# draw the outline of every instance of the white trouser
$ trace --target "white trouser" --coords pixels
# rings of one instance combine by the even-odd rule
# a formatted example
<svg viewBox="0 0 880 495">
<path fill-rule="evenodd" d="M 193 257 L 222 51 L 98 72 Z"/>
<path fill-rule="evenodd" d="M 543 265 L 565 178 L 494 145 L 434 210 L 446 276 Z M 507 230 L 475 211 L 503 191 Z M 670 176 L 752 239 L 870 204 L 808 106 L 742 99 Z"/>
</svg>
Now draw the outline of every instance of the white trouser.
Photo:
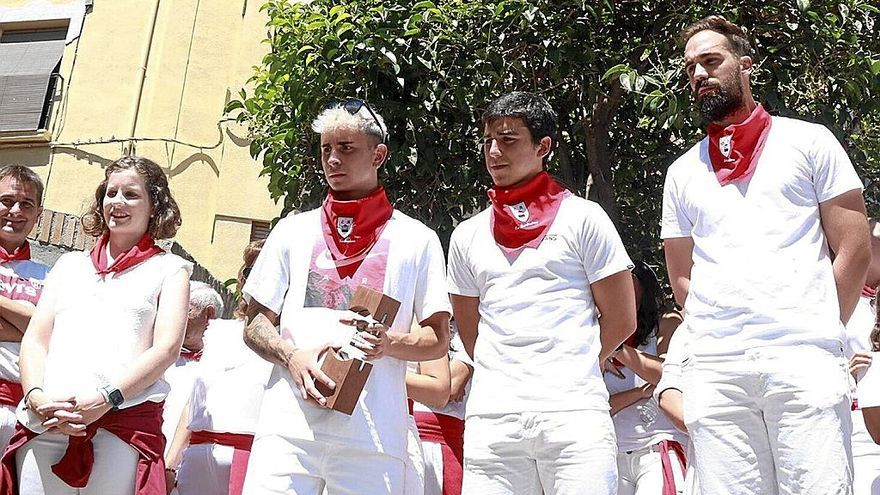
<svg viewBox="0 0 880 495">
<path fill-rule="evenodd" d="M 16 452 L 16 465 L 19 483 L 19 493 L 30 495 L 130 495 L 134 493 L 136 473 L 139 456 L 137 451 L 114 435 L 103 429 L 99 429 L 92 440 L 94 448 L 94 462 L 87 486 L 81 489 L 73 488 L 66 484 L 52 472 L 51 467 L 63 457 L 68 445 L 68 437 L 63 435 L 49 434 L 42 434 L 29 441 Z"/>
<path fill-rule="evenodd" d="M 853 495 L 880 495 L 880 455 L 866 455 L 864 456 L 857 456 L 853 458 L 854 466 L 854 472 Z"/>
<path fill-rule="evenodd" d="M 656 445 L 632 451 L 620 451 L 617 456 L 618 476 L 618 495 L 662 495 L 664 480 L 662 461 L 662 455 L 657 444 Z M 684 469 L 677 454 L 672 451 L 668 451 L 677 495 L 684 494 L 685 490 Z"/>
<path fill-rule="evenodd" d="M 841 348 L 830 351 L 814 346 L 801 345 L 784 347 L 761 347 L 748 350 L 744 355 L 731 357 L 693 357 L 683 365 L 684 397 L 684 418 L 695 449 L 695 463 L 701 492 L 706 494 L 755 495 L 773 494 L 814 495 L 851 494 L 852 470 L 850 447 L 851 430 L 848 365 Z"/>
<path fill-rule="evenodd" d="M 444 461 L 442 448 L 441 444 L 432 442 L 423 441 L 422 446 L 425 464 L 425 484 L 424 495 L 443 495 L 443 471 Z"/>
<path fill-rule="evenodd" d="M 612 495 L 617 493 L 616 439 L 611 418 L 607 411 L 597 410 L 533 412 L 472 416 L 466 420 L 464 451 L 465 460 L 462 493 L 485 495 L 517 494 L 530 495 L 542 492 L 547 495 L 562 495 L 573 494 Z"/>
<path fill-rule="evenodd" d="M 177 488 L 179 495 L 228 495 L 230 471 L 234 451 L 233 447 L 209 443 L 189 445 L 184 452 L 181 465 L 177 475 Z"/>
<path fill-rule="evenodd" d="M 11 438 L 14 433 L 17 422 L 17 419 L 15 413 L 16 408 L 14 406 L 4 405 L 0 405 L 0 452 L 5 452 Z"/>
<path fill-rule="evenodd" d="M 424 495 L 425 487 L 425 464 L 422 450 L 422 446 L 417 427 L 414 418 L 410 415 L 408 419 L 407 444 L 407 458 L 405 462 L 404 495 Z"/>
<path fill-rule="evenodd" d="M 405 465 L 403 460 L 386 454 L 356 448 L 342 444 L 285 438 L 273 435 L 255 437 L 249 461 L 242 495 L 267 495 L 271 494 L 298 495 L 359 495 L 363 494 L 378 495 L 403 495 Z"/>
</svg>

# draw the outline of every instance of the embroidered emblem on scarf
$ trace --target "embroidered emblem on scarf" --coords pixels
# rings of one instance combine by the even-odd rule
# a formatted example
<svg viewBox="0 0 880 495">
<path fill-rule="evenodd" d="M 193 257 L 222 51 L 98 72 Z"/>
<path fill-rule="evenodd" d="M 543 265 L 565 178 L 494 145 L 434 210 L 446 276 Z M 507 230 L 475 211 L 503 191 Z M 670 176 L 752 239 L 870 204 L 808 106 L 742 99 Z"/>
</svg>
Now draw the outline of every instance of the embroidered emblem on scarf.
<svg viewBox="0 0 880 495">
<path fill-rule="evenodd" d="M 338 200 L 330 190 L 322 206 L 321 220 L 323 235 L 341 277 L 351 277 L 367 254 L 379 238 L 387 222 L 392 217 L 393 209 L 381 185 L 375 192 L 363 198 L 355 200 Z"/>
<path fill-rule="evenodd" d="M 758 105 L 747 119 L 739 124 L 733 124 L 725 127 L 713 123 L 708 126 L 709 150 L 709 155 L 712 166 L 719 183 L 723 186 L 737 180 L 747 179 L 753 174 L 765 144 L 772 122 L 771 117 L 762 106 Z"/>
<path fill-rule="evenodd" d="M 501 249 L 509 255 L 516 254 L 525 247 L 537 248 L 544 238 L 557 213 L 563 199 L 571 194 L 554 180 L 545 172 L 541 172 L 522 186 L 511 188 L 491 187 L 487 193 L 492 203 L 490 214 L 490 222 L 494 238 Z"/>
</svg>

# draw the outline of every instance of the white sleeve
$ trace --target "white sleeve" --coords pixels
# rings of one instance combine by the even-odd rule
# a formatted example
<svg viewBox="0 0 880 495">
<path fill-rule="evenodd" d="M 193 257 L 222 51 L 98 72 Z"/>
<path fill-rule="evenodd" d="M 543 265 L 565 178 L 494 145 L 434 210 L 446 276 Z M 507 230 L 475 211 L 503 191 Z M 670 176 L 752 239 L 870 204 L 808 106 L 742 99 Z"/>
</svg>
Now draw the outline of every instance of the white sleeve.
<svg viewBox="0 0 880 495">
<path fill-rule="evenodd" d="M 434 314 L 444 312 L 452 314 L 445 282 L 445 268 L 442 248 L 438 237 L 435 232 L 428 230 L 429 238 L 424 248 L 418 267 L 418 278 L 415 285 L 414 304 L 414 312 L 418 322 L 422 322 Z"/>
<path fill-rule="evenodd" d="M 585 219 L 580 241 L 580 255 L 588 280 L 591 284 L 614 274 L 631 269 L 633 264 L 614 225 L 606 213 L 597 203 L 587 202 Z"/>
<path fill-rule="evenodd" d="M 823 126 L 818 126 L 819 130 L 815 137 L 809 158 L 813 173 L 813 181 L 817 198 L 820 203 L 824 202 L 852 190 L 862 190 L 863 186 L 847 154 L 832 132 Z"/>
<path fill-rule="evenodd" d="M 447 279 L 448 291 L 450 294 L 474 297 L 480 297 L 480 290 L 473 272 L 469 263 L 467 251 L 467 240 L 462 239 L 464 232 L 461 225 L 453 231 L 450 242 Z"/>
<path fill-rule="evenodd" d="M 253 267 L 241 292 L 248 301 L 255 300 L 262 305 L 276 314 L 280 314 L 286 294 L 290 284 L 290 274 L 289 239 L 285 234 L 288 221 L 286 217 L 272 229 Z"/>
<path fill-rule="evenodd" d="M 662 205 L 661 228 L 661 232 L 660 236 L 662 239 L 673 238 L 691 237 L 691 233 L 693 228 L 693 223 L 687 216 L 683 204 L 675 174 L 673 170 L 674 163 L 667 172 L 664 184 Z"/>
</svg>

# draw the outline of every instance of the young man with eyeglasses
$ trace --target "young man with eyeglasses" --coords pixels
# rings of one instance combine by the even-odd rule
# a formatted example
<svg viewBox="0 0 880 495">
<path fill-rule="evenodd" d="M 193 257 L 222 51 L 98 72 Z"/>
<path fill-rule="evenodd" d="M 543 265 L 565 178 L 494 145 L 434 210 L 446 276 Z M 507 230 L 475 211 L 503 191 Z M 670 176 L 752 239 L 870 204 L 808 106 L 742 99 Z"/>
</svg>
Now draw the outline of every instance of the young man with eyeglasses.
<svg viewBox="0 0 880 495">
<path fill-rule="evenodd" d="M 848 494 L 852 491 L 851 426 L 847 363 L 843 353 L 844 329 L 860 296 L 870 256 L 862 183 L 842 146 L 826 127 L 800 120 L 772 116 L 754 100 L 750 85 L 753 63 L 750 44 L 741 28 L 719 16 L 709 16 L 683 30 L 685 68 L 697 107 L 708 124 L 707 136 L 669 166 L 664 188 L 662 228 L 669 277 L 677 302 L 683 305 L 689 330 L 688 355 L 682 367 L 684 419 L 693 443 L 701 492 L 752 495 L 790 493 L 805 495 Z"/>
<path fill-rule="evenodd" d="M 609 397 L 599 365 L 636 329 L 636 314 L 631 261 L 611 220 L 599 205 L 573 195 L 542 170 L 555 140 L 556 115 L 544 97 L 516 91 L 493 101 L 482 116 L 483 148 L 486 167 L 495 185 L 488 192 L 492 206 L 458 225 L 452 236 L 449 254 L 448 278 L 455 319 L 465 347 L 474 360 L 474 377 L 467 405 L 464 446 L 463 494 L 617 494 L 617 446 L 609 409 Z"/>
<path fill-rule="evenodd" d="M 448 350 L 450 309 L 446 292 L 442 249 L 435 233 L 419 222 L 394 209 L 379 182 L 378 171 L 388 155 L 384 121 L 363 100 L 349 100 L 329 105 L 311 125 L 321 138 L 321 163 L 330 190 L 321 208 L 285 217 L 273 228 L 242 292 L 249 301 L 245 341 L 258 355 L 275 364 L 262 404 L 244 488 L 245 495 L 270 494 L 332 495 L 343 493 L 401 494 L 403 490 L 408 418 L 405 386 L 406 362 L 436 359 Z M 347 344 L 352 332 L 344 313 L 358 285 L 386 294 L 402 304 L 390 328 L 377 323 L 358 333 L 366 343 L 358 344 L 374 367 L 351 416 L 324 407 L 325 400 L 314 383 L 336 386 L 319 368 L 319 357 L 330 348 Z"/>
</svg>

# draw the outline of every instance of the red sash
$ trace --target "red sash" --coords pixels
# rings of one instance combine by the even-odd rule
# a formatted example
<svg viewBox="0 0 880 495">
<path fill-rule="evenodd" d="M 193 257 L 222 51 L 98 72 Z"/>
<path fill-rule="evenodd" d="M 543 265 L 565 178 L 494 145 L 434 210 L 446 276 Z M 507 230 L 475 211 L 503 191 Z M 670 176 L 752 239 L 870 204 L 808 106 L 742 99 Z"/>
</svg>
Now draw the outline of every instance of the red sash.
<svg viewBox="0 0 880 495">
<path fill-rule="evenodd" d="M 136 450 L 139 455 L 135 485 L 135 495 L 165 495 L 164 451 L 165 439 L 161 432 L 163 403 L 148 402 L 130 408 L 109 412 L 86 428 L 86 435 L 82 437 L 69 436 L 67 449 L 60 461 L 51 467 L 52 472 L 71 487 L 84 488 L 88 483 L 94 461 L 94 448 L 92 440 L 98 428 L 102 428 L 113 434 Z M 0 495 L 14 495 L 18 493 L 15 451 L 37 435 L 19 423 L 7 449 L 2 458 L 2 472 L 0 472 Z"/>
<path fill-rule="evenodd" d="M 22 245 L 15 249 L 12 253 L 8 253 L 4 247 L 0 246 L 0 263 L 5 263 L 10 261 L 29 260 L 31 257 L 30 242 L 25 241 Z"/>
<path fill-rule="evenodd" d="M 23 398 L 23 390 L 21 384 L 18 383 L 0 379 L 0 405 L 8 405 L 16 408 Z"/>
<path fill-rule="evenodd" d="M 487 193 L 492 203 L 490 214 L 490 224 L 495 240 L 499 247 L 509 255 L 516 254 L 525 247 L 537 248 L 554 220 L 563 199 L 572 193 L 561 186 L 546 173 L 542 171 L 523 185 L 515 188 L 507 188 L 491 187 Z"/>
<path fill-rule="evenodd" d="M 440 443 L 443 461 L 443 478 L 442 495 L 460 495 L 461 491 L 463 472 L 463 438 L 465 425 L 463 420 L 443 414 L 437 414 L 430 412 L 417 411 L 414 415 L 420 438 L 423 442 Z"/>
<path fill-rule="evenodd" d="M 709 155 L 712 166 L 719 183 L 723 186 L 739 179 L 747 179 L 753 174 L 769 133 L 772 121 L 771 117 L 761 105 L 757 105 L 748 118 L 740 124 L 734 124 L 724 127 L 713 123 L 708 126 L 709 150 Z"/>
<path fill-rule="evenodd" d="M 252 434 L 230 433 L 221 433 L 201 430 L 192 432 L 190 439 L 190 445 L 207 444 L 214 444 L 233 447 L 234 451 L 230 471 L 228 490 L 228 495 L 241 495 L 251 448 L 254 438 Z"/>
<path fill-rule="evenodd" d="M 322 206 L 321 224 L 325 241 L 335 262 L 340 278 L 352 277 L 368 253 L 378 240 L 387 222 L 392 217 L 393 209 L 384 190 L 381 186 L 369 196 L 355 200 L 340 200 L 333 197 L 333 192 L 329 191 Z"/>
<path fill-rule="evenodd" d="M 686 472 L 687 461 L 685 453 L 681 444 L 675 441 L 665 440 L 660 442 L 661 463 L 663 472 L 663 484 L 662 495 L 676 495 L 676 490 L 673 470 L 670 457 L 670 451 L 672 451 L 678 456 L 682 470 L 683 478 Z"/>
<path fill-rule="evenodd" d="M 108 266 L 107 250 L 106 247 L 109 242 L 109 233 L 105 233 L 99 239 L 91 251 L 90 256 L 97 274 L 104 276 L 109 273 L 118 273 L 141 263 L 145 261 L 151 257 L 164 251 L 156 245 L 150 235 L 146 232 L 137 244 L 116 258 L 113 263 Z"/>
<path fill-rule="evenodd" d="M 197 351 L 193 351 L 187 350 L 182 349 L 180 353 L 180 357 L 187 361 L 200 361 L 202 354 L 202 350 Z"/>
</svg>

